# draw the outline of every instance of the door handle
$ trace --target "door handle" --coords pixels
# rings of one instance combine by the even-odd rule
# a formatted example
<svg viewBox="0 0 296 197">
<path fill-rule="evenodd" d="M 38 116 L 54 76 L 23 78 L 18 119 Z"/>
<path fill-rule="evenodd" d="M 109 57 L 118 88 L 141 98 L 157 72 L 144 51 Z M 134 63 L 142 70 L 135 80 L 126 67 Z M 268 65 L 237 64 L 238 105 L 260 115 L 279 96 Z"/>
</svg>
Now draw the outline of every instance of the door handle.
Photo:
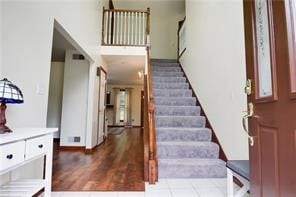
<svg viewBox="0 0 296 197">
<path fill-rule="evenodd" d="M 245 88 L 244 90 L 247 95 L 251 95 L 252 93 L 252 80 L 251 79 L 247 79 L 246 83 Z"/>
<path fill-rule="evenodd" d="M 254 113 L 254 107 L 253 103 L 249 103 L 248 105 L 248 109 L 247 114 L 245 114 L 242 118 L 242 125 L 245 132 L 247 133 L 249 142 L 250 144 L 250 146 L 254 146 L 254 137 L 250 135 L 250 133 L 248 129 L 247 124 L 248 118 L 253 117 Z"/>
</svg>

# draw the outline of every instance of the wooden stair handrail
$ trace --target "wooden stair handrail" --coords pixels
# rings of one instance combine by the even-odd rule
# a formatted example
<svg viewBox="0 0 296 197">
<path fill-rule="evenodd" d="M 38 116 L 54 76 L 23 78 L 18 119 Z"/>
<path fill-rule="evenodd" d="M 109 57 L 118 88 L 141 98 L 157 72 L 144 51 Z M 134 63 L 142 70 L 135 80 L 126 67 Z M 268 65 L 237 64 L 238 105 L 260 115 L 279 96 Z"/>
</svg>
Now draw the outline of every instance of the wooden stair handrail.
<svg viewBox="0 0 296 197">
<path fill-rule="evenodd" d="M 147 52 L 148 78 L 147 76 L 148 94 L 148 117 L 149 147 L 149 165 L 148 163 L 149 169 L 149 175 L 148 179 L 150 184 L 153 184 L 158 181 L 158 172 L 157 151 L 156 141 L 155 126 L 155 106 L 153 94 L 152 70 L 152 67 L 150 57 L 150 48 L 148 45 L 146 48 Z"/>
<path fill-rule="evenodd" d="M 147 12 L 146 31 L 146 49 L 147 55 L 146 53 L 147 63 L 147 71 L 144 76 L 144 136 L 144 175 L 145 181 L 147 181 L 151 184 L 155 184 L 158 180 L 158 171 L 157 148 L 156 144 L 155 123 L 155 106 L 153 93 L 152 72 L 151 58 L 150 40 L 149 38 L 150 34 L 150 10 L 148 7 Z"/>
</svg>

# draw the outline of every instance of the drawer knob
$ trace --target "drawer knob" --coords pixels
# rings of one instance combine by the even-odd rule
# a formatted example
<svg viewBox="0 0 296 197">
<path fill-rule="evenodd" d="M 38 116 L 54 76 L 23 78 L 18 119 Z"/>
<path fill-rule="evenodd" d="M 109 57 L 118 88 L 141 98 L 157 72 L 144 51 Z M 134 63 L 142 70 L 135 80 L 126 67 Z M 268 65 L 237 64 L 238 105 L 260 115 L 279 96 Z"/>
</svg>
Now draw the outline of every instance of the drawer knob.
<svg viewBox="0 0 296 197">
<path fill-rule="evenodd" d="M 6 158 L 10 160 L 11 159 L 13 158 L 13 155 L 11 154 L 7 155 Z"/>
<path fill-rule="evenodd" d="M 37 146 L 41 149 L 42 147 L 43 149 L 43 144 L 41 144 Z"/>
</svg>

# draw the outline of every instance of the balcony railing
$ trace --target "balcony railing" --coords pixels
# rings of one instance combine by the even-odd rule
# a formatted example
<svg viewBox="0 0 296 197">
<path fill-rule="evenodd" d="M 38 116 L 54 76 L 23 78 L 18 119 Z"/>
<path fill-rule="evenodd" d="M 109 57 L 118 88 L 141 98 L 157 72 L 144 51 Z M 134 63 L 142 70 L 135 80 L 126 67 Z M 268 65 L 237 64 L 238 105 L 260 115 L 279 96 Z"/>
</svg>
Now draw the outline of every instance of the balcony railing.
<svg viewBox="0 0 296 197">
<path fill-rule="evenodd" d="M 107 9 L 103 8 L 102 37 L 102 45 L 129 46 L 146 46 L 149 41 L 150 24 L 150 11 L 148 7 L 147 11 L 134 10 L 112 9 Z"/>
</svg>

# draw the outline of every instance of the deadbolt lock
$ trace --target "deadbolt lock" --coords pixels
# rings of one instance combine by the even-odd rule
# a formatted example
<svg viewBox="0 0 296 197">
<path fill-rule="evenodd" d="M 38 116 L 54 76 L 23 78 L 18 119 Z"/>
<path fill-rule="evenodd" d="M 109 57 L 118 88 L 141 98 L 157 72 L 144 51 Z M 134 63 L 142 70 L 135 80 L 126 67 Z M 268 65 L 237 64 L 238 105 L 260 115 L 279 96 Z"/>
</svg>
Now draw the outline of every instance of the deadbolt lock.
<svg viewBox="0 0 296 197">
<path fill-rule="evenodd" d="M 247 95 L 251 95 L 252 93 L 252 80 L 251 79 L 247 79 L 245 88 L 245 92 Z"/>
</svg>

